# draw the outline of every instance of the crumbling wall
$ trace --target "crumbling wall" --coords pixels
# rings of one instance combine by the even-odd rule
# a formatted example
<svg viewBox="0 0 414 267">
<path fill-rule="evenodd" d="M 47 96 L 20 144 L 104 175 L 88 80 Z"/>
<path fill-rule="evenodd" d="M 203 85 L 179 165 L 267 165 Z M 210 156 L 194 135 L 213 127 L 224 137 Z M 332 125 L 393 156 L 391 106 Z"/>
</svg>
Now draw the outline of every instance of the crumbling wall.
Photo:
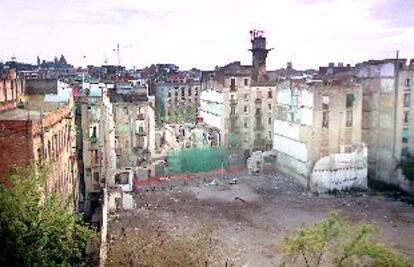
<svg viewBox="0 0 414 267">
<path fill-rule="evenodd" d="M 310 186 L 312 191 L 323 192 L 334 190 L 344 190 L 354 188 L 367 189 L 367 147 L 364 145 L 359 147 L 352 153 L 344 153 L 334 154 L 324 157 L 317 161 L 311 174 Z"/>
</svg>

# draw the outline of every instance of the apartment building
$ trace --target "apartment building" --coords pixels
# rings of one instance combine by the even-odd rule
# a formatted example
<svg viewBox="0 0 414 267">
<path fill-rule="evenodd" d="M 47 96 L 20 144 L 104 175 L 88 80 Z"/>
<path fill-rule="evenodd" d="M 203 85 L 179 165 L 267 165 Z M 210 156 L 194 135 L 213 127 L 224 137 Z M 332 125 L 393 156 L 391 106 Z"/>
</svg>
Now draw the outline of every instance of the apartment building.
<svg viewBox="0 0 414 267">
<path fill-rule="evenodd" d="M 192 116 L 191 120 L 195 120 L 196 110 L 200 103 L 201 85 L 199 81 L 189 80 L 188 81 L 182 80 L 171 80 L 169 81 L 163 81 L 156 83 L 155 90 L 155 103 L 159 114 L 165 122 L 170 122 L 174 123 L 182 117 L 188 117 Z"/>
<path fill-rule="evenodd" d="M 56 80 L 39 81 L 39 88 L 33 85 L 23 89 L 19 80 L 12 81 L 0 81 L 7 86 L 0 87 L 0 95 L 4 96 L 0 101 L 3 110 L 0 114 L 0 149 L 8 153 L 1 153 L 1 159 L 0 176 L 3 181 L 10 173 L 11 169 L 15 166 L 25 167 L 33 162 L 39 168 L 45 168 L 47 173 L 46 182 L 43 189 L 46 197 L 52 192 L 56 193 L 64 199 L 68 199 L 72 201 L 74 208 L 78 208 L 78 172 L 75 145 L 75 134 L 73 110 L 73 100 L 70 88 L 66 86 L 60 87 L 62 83 Z M 13 84 L 18 85 L 16 88 Z"/>
<path fill-rule="evenodd" d="M 276 167 L 281 171 L 296 178 L 304 185 L 316 191 L 322 191 L 352 187 L 360 187 L 365 188 L 367 184 L 367 148 L 362 144 L 361 127 L 362 103 L 362 87 L 354 82 L 352 76 L 344 80 L 322 81 L 296 79 L 289 79 L 278 84 L 276 108 L 277 112 L 274 124 L 274 132 L 273 147 L 277 156 Z"/>
<path fill-rule="evenodd" d="M 138 85 L 133 87 L 129 90 L 121 89 L 116 85 L 114 90 L 109 91 L 110 101 L 113 107 L 115 135 L 116 169 L 122 169 L 143 166 L 150 162 L 151 156 L 154 152 L 155 148 L 155 101 L 154 96 L 148 96 L 147 87 Z"/>
<path fill-rule="evenodd" d="M 411 116 L 413 113 L 413 96 L 414 60 L 411 60 L 407 66 L 407 59 L 385 59 L 383 60 L 372 60 L 360 63 L 355 66 L 354 72 L 361 84 L 363 89 L 363 102 L 362 125 L 363 142 L 367 143 L 368 151 L 369 178 L 376 179 L 388 183 L 395 184 L 408 191 L 414 192 L 414 187 L 413 183 L 404 177 L 398 167 L 401 160 L 411 159 L 414 152 L 413 125 Z"/>
</svg>

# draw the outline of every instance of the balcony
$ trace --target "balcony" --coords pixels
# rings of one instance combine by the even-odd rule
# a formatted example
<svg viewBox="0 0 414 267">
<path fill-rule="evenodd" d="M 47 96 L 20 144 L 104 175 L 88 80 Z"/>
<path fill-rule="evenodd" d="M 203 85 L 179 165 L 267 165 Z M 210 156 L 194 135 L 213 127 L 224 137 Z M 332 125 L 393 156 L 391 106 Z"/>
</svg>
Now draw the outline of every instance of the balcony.
<svg viewBox="0 0 414 267">
<path fill-rule="evenodd" d="M 235 99 L 231 99 L 230 102 L 231 105 L 237 105 L 238 101 Z"/>
</svg>

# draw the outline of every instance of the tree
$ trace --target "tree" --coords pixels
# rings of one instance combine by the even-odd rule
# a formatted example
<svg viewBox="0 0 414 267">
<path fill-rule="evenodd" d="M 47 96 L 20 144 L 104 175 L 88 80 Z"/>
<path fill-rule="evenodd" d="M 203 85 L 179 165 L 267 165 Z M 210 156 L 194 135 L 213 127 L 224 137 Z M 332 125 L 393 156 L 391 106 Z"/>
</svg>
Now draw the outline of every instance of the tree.
<svg viewBox="0 0 414 267">
<path fill-rule="evenodd" d="M 44 197 L 41 191 L 45 181 L 45 175 L 39 173 L 34 166 L 17 169 L 8 177 L 7 181 L 10 186 L 0 185 L 0 266 L 86 266 L 87 258 L 84 252 L 88 241 L 94 234 L 94 230 L 83 223 L 79 215 L 73 213 L 70 203 L 60 200 L 56 194 Z"/>
<path fill-rule="evenodd" d="M 334 213 L 327 218 L 317 222 L 312 225 L 306 225 L 302 226 L 292 234 L 284 237 L 283 244 L 284 259 L 282 265 L 289 265 L 290 262 L 297 266 L 299 261 L 304 266 L 388 266 L 405 267 L 414 266 L 413 262 L 393 249 L 377 242 L 373 240 L 372 235 L 379 230 L 374 224 L 366 223 L 361 223 L 354 225 L 346 218 Z"/>
</svg>

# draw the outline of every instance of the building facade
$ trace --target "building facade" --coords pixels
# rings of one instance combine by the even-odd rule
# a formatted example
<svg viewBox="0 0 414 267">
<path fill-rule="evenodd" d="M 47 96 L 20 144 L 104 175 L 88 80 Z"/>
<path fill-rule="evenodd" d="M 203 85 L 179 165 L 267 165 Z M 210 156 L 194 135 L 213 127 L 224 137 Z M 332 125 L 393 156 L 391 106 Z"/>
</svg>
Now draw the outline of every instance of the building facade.
<svg viewBox="0 0 414 267">
<path fill-rule="evenodd" d="M 73 97 L 69 94 L 59 99 L 58 94 L 59 81 L 54 80 L 54 91 L 47 90 L 47 92 L 41 87 L 25 88 L 23 93 L 18 89 L 12 94 L 17 101 L 14 106 L 0 113 L 0 146 L 2 151 L 8 151 L 8 153 L 1 153 L 2 163 L 0 170 L 0 175 L 3 179 L 7 177 L 14 166 L 24 167 L 33 163 L 38 168 L 46 169 L 46 182 L 43 189 L 46 197 L 51 193 L 56 193 L 63 199 L 68 199 L 72 201 L 74 208 L 78 208 L 78 171 L 75 147 L 76 146 L 73 110 Z M 3 107 L 7 106 L 13 101 L 9 94 L 1 103 Z M 4 86 L 4 90 L 8 91 L 8 87 Z"/>
<path fill-rule="evenodd" d="M 274 127 L 273 149 L 275 150 L 277 159 L 276 164 L 278 169 L 287 174 L 297 178 L 302 184 L 316 190 L 325 190 L 342 189 L 353 186 L 366 188 L 367 182 L 366 149 L 361 140 L 362 90 L 360 85 L 354 83 L 351 78 L 345 81 L 327 82 L 320 81 L 290 80 L 279 83 L 277 91 L 277 112 Z"/>
</svg>

